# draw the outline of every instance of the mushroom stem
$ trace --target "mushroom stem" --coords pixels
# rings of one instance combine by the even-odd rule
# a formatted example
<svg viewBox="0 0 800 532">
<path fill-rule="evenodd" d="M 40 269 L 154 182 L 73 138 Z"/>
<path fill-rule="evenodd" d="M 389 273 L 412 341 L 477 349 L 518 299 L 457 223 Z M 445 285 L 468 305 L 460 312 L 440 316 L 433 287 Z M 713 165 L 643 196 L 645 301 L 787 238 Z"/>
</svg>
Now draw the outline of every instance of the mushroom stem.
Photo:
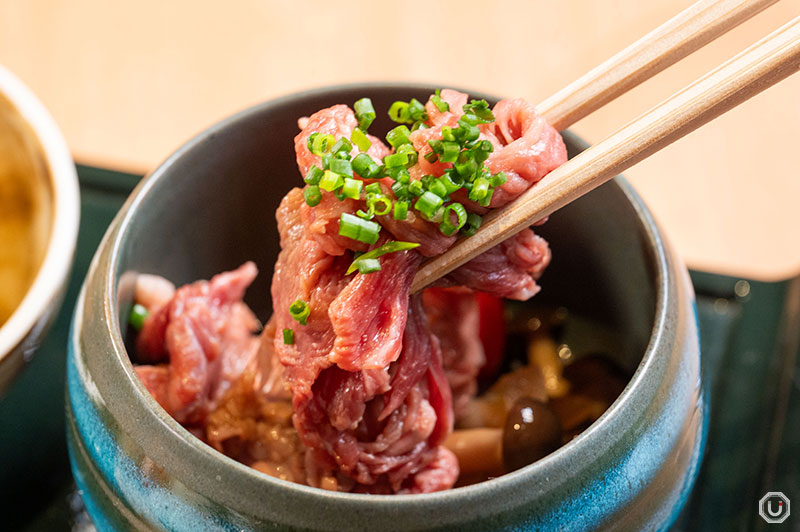
<svg viewBox="0 0 800 532">
<path fill-rule="evenodd" d="M 461 474 L 484 472 L 490 475 L 498 475 L 503 473 L 502 449 L 503 429 L 497 428 L 473 428 L 454 431 L 443 444 L 458 457 Z"/>
</svg>

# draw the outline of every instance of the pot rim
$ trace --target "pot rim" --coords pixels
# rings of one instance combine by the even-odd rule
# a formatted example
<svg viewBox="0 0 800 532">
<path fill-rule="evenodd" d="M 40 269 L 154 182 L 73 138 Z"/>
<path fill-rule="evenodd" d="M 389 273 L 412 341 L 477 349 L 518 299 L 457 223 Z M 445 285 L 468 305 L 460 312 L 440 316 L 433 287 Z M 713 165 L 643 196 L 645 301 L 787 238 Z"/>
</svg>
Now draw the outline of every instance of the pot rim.
<svg viewBox="0 0 800 532">
<path fill-rule="evenodd" d="M 159 406 L 138 378 L 125 348 L 118 317 L 119 258 L 129 229 L 139 209 L 157 183 L 167 175 L 175 162 L 211 137 L 251 115 L 301 99 L 352 89 L 383 89 L 400 88 L 432 91 L 435 87 L 429 84 L 401 82 L 370 82 L 321 87 L 283 96 L 243 110 L 219 122 L 190 139 L 163 162 L 138 185 L 114 220 L 99 249 L 85 287 L 93 284 L 103 295 L 102 309 L 106 340 L 110 340 L 108 357 L 113 353 L 114 365 L 123 371 L 124 382 L 114 382 L 116 387 L 124 386 L 133 393 L 123 401 L 116 394 L 102 398 L 111 412 L 118 408 L 147 410 L 153 425 L 162 425 L 180 448 L 169 454 L 217 465 L 213 473 L 224 473 L 225 480 L 252 487 L 281 491 L 282 497 L 297 497 L 307 502 L 324 499 L 346 508 L 401 511 L 405 508 L 424 506 L 431 508 L 440 504 L 462 504 L 466 501 L 487 501 L 501 492 L 510 493 L 524 487 L 531 491 L 531 479 L 548 478 L 550 488 L 560 481 L 552 475 L 560 467 L 585 453 L 596 455 L 602 445 L 618 437 L 620 423 L 630 426 L 635 420 L 621 414 L 643 398 L 652 395 L 656 387 L 653 382 L 662 380 L 655 367 L 657 355 L 668 334 L 669 305 L 667 297 L 676 281 L 658 226 L 643 201 L 627 181 L 619 177 L 613 181 L 624 193 L 635 212 L 640 232 L 645 238 L 645 248 L 655 273 L 656 293 L 653 330 L 641 361 L 622 393 L 600 418 L 578 436 L 549 455 L 521 469 L 478 484 L 423 495 L 372 495 L 332 492 L 274 478 L 227 457 L 193 436 Z M 193 476 L 198 491 L 224 504 L 240 509 L 245 503 L 228 494 L 219 495 L 219 474 L 216 481 Z M 118 421 L 127 432 L 136 433 L 141 430 L 140 419 L 123 415 Z M 568 132 L 563 132 L 571 142 L 585 149 L 587 144 Z M 85 320 L 81 302 L 75 316 L 76 328 Z M 193 475 L 184 466 L 173 471 L 179 478 Z M 92 375 L 95 381 L 111 382 L 108 375 Z M 490 97 L 478 91 L 458 89 L 480 97 Z M 87 290 L 88 297 L 92 297 L 92 290 Z"/>
<path fill-rule="evenodd" d="M 55 301 L 69 274 L 77 242 L 80 213 L 79 188 L 76 170 L 66 142 L 52 117 L 31 90 L 7 69 L 0 65 L 0 95 L 8 100 L 32 131 L 46 166 L 52 200 L 52 217 L 47 245 L 43 259 L 33 282 L 22 300 L 5 323 L 0 328 L 0 365 L 6 360 L 9 354 L 19 346 L 40 318 Z M 29 353 L 23 353 L 27 359 Z"/>
</svg>

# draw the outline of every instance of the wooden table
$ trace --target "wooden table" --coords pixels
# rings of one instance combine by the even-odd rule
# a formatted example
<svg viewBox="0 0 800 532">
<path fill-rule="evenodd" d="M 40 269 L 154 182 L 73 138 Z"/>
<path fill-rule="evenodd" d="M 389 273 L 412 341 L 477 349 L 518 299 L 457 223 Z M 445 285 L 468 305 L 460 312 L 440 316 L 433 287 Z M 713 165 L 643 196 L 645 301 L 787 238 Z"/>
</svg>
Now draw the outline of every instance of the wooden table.
<svg viewBox="0 0 800 532">
<path fill-rule="evenodd" d="M 257 0 L 224 3 L 215 2 L 142 0 L 132 3 L 79 0 L 4 0 L 0 5 L 0 61 L 27 82 L 53 112 L 79 162 L 135 171 L 149 171 L 192 134 L 230 113 L 272 97 L 315 86 L 367 80 L 411 80 L 466 87 L 539 101 L 690 4 L 690 0 L 544 0 L 520 1 L 410 0 L 402 3 Z M 787 277 L 800 271 L 800 178 L 796 142 L 800 134 L 800 73 L 626 172 L 691 267 L 767 280 Z M 588 140 L 598 140 L 778 26 L 800 14 L 800 1 L 785 0 L 573 127 Z"/>
</svg>

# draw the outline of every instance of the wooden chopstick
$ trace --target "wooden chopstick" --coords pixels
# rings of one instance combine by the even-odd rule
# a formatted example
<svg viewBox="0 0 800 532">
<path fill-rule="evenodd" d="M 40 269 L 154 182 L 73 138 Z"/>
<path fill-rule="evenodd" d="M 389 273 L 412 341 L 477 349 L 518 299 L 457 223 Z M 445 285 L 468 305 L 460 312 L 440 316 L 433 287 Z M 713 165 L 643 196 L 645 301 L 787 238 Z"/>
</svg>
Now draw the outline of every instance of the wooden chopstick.
<svg viewBox="0 0 800 532">
<path fill-rule="evenodd" d="M 537 105 L 537 112 L 559 131 L 565 129 L 584 117 L 735 27 L 777 1 L 773 0 L 700 0 L 668 21 Z"/>
<path fill-rule="evenodd" d="M 589 148 L 550 173 L 506 207 L 492 212 L 484 218 L 484 224 L 473 236 L 460 240 L 445 253 L 423 264 L 412 282 L 411 292 L 416 292 L 459 266 L 612 178 L 631 166 L 800 69 L 800 16 L 636 119 L 599 143 Z"/>
</svg>

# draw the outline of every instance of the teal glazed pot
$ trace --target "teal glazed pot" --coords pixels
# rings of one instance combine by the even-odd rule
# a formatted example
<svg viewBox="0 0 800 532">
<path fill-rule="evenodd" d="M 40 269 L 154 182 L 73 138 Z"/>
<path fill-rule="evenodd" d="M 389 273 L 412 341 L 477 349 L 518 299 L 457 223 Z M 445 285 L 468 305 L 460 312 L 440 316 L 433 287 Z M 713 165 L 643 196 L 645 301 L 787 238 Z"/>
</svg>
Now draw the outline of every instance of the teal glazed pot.
<svg viewBox="0 0 800 532">
<path fill-rule="evenodd" d="M 618 331 L 625 341 L 617 359 L 633 376 L 622 394 L 603 416 L 580 435 L 550 455 L 511 474 L 468 487 L 426 495 L 372 496 L 329 492 L 278 480 L 235 462 L 197 440 L 160 408 L 138 381 L 126 350 L 126 330 L 120 327 L 131 306 L 133 280 L 138 272 L 162 274 L 180 285 L 255 260 L 262 270 L 246 299 L 262 320 L 270 315 L 268 285 L 279 247 L 274 211 L 286 191 L 302 182 L 295 165 L 293 146 L 297 118 L 327 106 L 370 96 L 378 109 L 386 109 L 396 99 L 424 98 L 433 88 L 424 86 L 373 84 L 314 90 L 265 103 L 229 118 L 189 141 L 140 184 L 110 227 L 96 255 L 76 307 L 68 360 L 68 436 L 73 472 L 89 512 L 99 530 L 506 530 L 665 530 L 675 521 L 692 487 L 702 455 L 708 410 L 703 391 L 694 297 L 686 269 L 668 245 L 643 202 L 623 179 L 616 179 L 556 213 L 538 230 L 552 245 L 554 260 L 541 282 L 544 288 L 536 303 L 560 305 Z M 585 147 L 577 138 L 565 135 L 572 155 Z M 388 131 L 388 118 L 377 119 L 373 131 Z"/>
</svg>

